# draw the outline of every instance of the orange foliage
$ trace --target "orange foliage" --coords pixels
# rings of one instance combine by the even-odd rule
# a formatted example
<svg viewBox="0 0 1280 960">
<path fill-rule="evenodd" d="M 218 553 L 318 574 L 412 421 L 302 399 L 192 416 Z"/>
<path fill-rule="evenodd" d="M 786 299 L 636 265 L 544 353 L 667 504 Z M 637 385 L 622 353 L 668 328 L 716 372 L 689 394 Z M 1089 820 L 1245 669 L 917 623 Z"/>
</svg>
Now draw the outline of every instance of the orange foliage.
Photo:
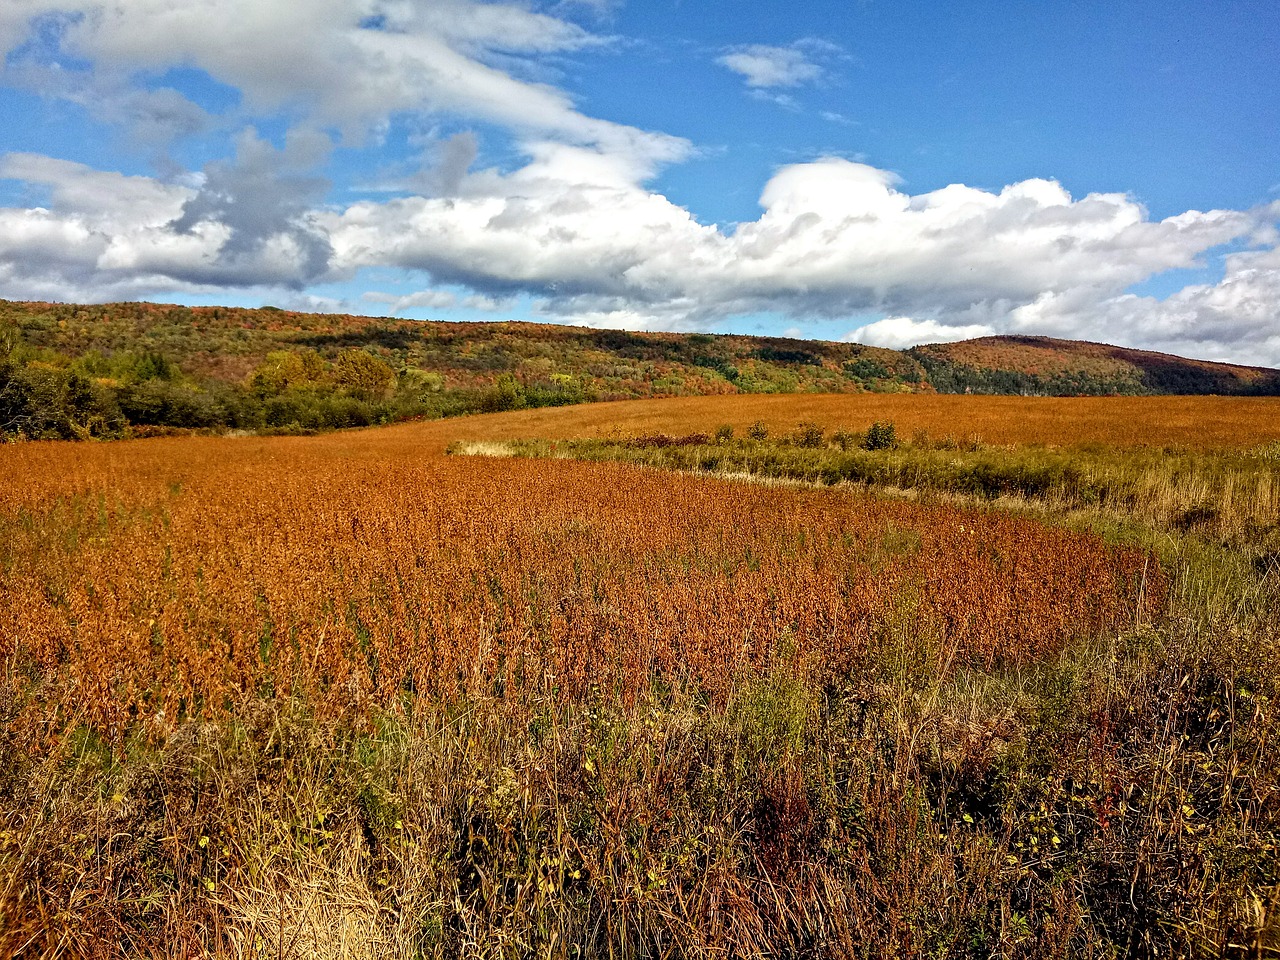
<svg viewBox="0 0 1280 960">
<path fill-rule="evenodd" d="M 1111 547 L 1098 538 L 994 513 L 871 499 L 853 492 L 773 487 L 672 475 L 609 464 L 441 457 L 437 441 L 453 423 L 311 438 L 243 439 L 182 438 L 100 445 L 28 444 L 0 449 L 0 653 L 6 668 L 0 691 L 16 730 L 37 739 L 85 722 L 115 738 L 140 720 L 220 713 L 256 696 L 298 696 L 326 715 L 362 716 L 370 707 L 393 708 L 412 694 L 449 698 L 496 690 L 578 697 L 594 688 L 630 699 L 659 682 L 691 684 L 713 700 L 775 661 L 781 644 L 821 676 L 857 670 L 888 635 L 921 637 L 940 671 L 955 663 L 1014 663 L 1051 653 L 1076 636 L 1115 630 L 1133 621 L 1141 595 L 1150 614 L 1161 601 L 1160 571 L 1139 552 Z"/>
</svg>

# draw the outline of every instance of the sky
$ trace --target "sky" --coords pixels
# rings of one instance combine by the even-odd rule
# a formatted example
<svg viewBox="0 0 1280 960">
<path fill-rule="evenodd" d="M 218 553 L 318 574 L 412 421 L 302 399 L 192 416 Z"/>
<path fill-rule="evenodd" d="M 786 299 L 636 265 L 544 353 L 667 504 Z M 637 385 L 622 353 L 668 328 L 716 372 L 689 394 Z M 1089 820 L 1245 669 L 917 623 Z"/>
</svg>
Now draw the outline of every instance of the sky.
<svg viewBox="0 0 1280 960">
<path fill-rule="evenodd" d="M 612 328 L 749 333 L 859 342 L 894 347 L 996 334 L 1042 335 L 1099 341 L 1217 360 L 1280 366 L 1280 12 L 1276 0 L 1076 0 L 814 0 L 799 5 L 749 0 L 524 0 L 2 0 L 0 21 L 0 299 L 93 302 L 125 300 L 252 306 L 448 320 L 531 320 Z"/>
</svg>

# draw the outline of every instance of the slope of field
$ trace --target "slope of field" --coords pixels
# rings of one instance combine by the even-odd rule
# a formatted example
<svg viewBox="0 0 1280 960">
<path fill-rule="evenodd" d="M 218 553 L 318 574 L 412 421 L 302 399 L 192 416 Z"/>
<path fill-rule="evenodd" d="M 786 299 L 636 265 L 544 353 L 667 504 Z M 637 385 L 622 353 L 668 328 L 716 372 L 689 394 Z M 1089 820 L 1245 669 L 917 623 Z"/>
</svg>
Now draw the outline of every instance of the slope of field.
<svg viewBox="0 0 1280 960">
<path fill-rule="evenodd" d="M 1187 359 L 1181 357 L 1102 344 L 1031 336 L 996 336 L 951 343 L 920 346 L 906 351 L 926 369 L 930 384 L 940 392 L 961 393 L 1053 395 L 1199 394 L 1272 396 L 1280 394 L 1280 370 Z"/>
<path fill-rule="evenodd" d="M 297 432 L 412 418 L 638 397 L 746 393 L 921 389 L 922 371 L 914 361 L 894 351 L 856 345 L 748 337 L 635 333 L 522 323 L 444 323 L 296 313 L 273 309 L 195 308 L 134 303 L 91 306 L 0 302 L 0 432 L 43 438 L 123 435 L 133 427 L 285 429 Z"/>
<path fill-rule="evenodd" d="M 917 364 L 896 351 L 853 344 L 760 337 L 630 332 L 521 322 L 465 323 L 403 320 L 276 310 L 124 303 L 88 306 L 0 301 L 0 329 L 26 345 L 76 359 L 87 354 L 158 353 L 194 377 L 228 383 L 244 382 L 275 350 L 313 350 L 330 359 L 346 348 L 369 351 L 398 369 L 421 369 L 441 377 L 443 389 L 477 389 L 492 386 L 499 374 L 511 375 L 524 384 L 537 384 L 557 375 L 578 378 L 599 399 L 743 392 L 809 391 L 836 392 L 874 386 L 892 389 L 918 386 L 922 374 Z"/>
</svg>

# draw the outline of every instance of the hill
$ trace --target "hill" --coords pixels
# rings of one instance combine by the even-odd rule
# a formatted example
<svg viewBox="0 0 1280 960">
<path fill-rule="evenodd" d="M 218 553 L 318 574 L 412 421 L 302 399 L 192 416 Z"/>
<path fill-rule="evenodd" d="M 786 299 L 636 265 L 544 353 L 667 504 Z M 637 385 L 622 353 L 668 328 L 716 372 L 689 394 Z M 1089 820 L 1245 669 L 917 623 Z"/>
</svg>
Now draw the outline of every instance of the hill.
<svg viewBox="0 0 1280 960">
<path fill-rule="evenodd" d="M 1188 359 L 1171 355 L 1095 343 L 1033 336 L 996 336 L 951 343 L 920 346 L 905 351 L 925 369 L 930 384 L 940 393 L 965 393 L 1059 395 L 1142 395 L 1147 394 L 1280 396 L 1280 370 Z"/>
<path fill-rule="evenodd" d="M 88 306 L 0 301 L 0 432 L 37 437 L 111 436 L 144 428 L 224 428 L 299 431 L 602 400 L 737 393 L 796 393 L 891 392 L 927 389 L 921 365 L 903 353 L 875 347 L 763 337 L 631 332 L 517 322 L 455 323 L 299 313 L 271 308 L 190 307 L 133 303 Z"/>
<path fill-rule="evenodd" d="M 908 392 L 1081 395 L 1170 393 L 1280 395 L 1280 372 L 1192 360 L 1102 345 L 1028 337 L 998 337 L 898 351 L 857 344 L 753 336 L 632 332 L 518 322 L 458 323 L 302 313 L 272 308 L 189 307 L 143 303 L 84 305 L 0 301 L 0 434 L 42 438 L 110 437 L 176 429 L 226 429 L 303 432 L 404 420 L 609 400 L 726 394 Z"/>
</svg>

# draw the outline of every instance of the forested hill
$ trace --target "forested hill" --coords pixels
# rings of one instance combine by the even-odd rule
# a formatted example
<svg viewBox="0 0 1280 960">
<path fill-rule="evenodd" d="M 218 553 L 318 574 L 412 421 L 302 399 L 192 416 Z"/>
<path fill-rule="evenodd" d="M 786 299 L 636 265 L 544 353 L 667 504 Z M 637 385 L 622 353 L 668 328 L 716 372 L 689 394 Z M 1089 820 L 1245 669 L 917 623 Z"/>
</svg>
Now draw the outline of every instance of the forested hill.
<svg viewBox="0 0 1280 960">
<path fill-rule="evenodd" d="M 1059 394 L 1212 393 L 1280 394 L 1280 373 L 1068 341 L 1001 337 L 898 351 L 854 344 L 731 335 L 641 333 L 516 322 L 454 323 L 300 313 L 270 308 L 189 307 L 136 303 L 87 306 L 0 301 L 0 435 L 56 438 L 135 435 L 176 428 L 299 432 L 381 423 L 402 419 L 615 399 L 728 393 L 904 391 Z"/>
<path fill-rule="evenodd" d="M 920 346 L 906 352 L 924 367 L 926 378 L 935 390 L 946 393 L 965 392 L 996 394 L 1069 395 L 1155 394 L 1280 395 L 1280 370 L 1188 359 L 1171 355 L 1095 343 L 1030 336 L 996 336 L 951 343 Z"/>
</svg>

